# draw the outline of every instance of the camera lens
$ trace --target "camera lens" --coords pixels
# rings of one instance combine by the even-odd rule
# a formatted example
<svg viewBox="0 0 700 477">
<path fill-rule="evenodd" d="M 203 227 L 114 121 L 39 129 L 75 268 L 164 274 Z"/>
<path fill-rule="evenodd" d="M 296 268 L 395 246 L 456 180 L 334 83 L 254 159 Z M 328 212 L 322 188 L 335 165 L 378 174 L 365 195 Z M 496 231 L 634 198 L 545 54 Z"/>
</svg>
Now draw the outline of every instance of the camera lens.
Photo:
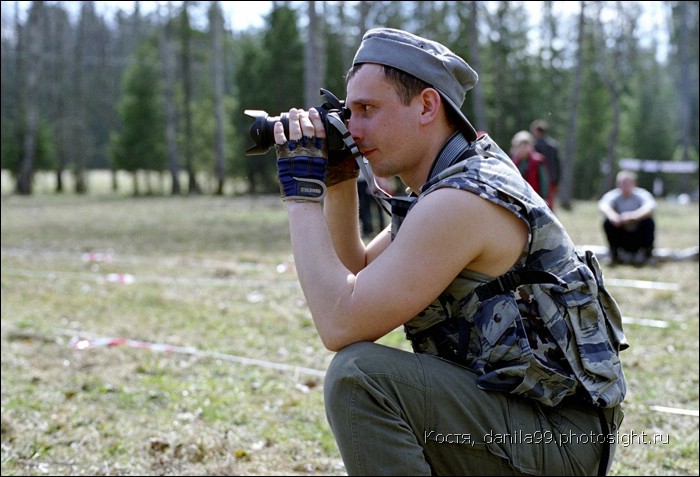
<svg viewBox="0 0 700 477">
<path fill-rule="evenodd" d="M 274 124 L 279 121 L 283 124 L 285 136 L 289 138 L 289 122 L 288 113 L 283 113 L 279 116 L 270 117 L 267 112 L 259 110 L 244 110 L 245 114 L 255 119 L 250 129 L 250 135 L 255 143 L 245 151 L 245 155 L 263 155 L 275 144 L 274 135 Z M 338 125 L 332 126 L 328 118 L 329 113 L 337 116 L 342 121 L 347 121 L 350 117 L 350 110 L 345 107 L 345 101 L 339 99 L 329 91 L 325 89 L 320 89 L 321 95 L 324 99 L 324 103 L 316 108 L 324 124 L 326 134 L 327 144 L 329 151 L 340 151 L 346 148 L 344 138 L 349 135 L 345 129 L 345 136 L 337 130 Z"/>
<path fill-rule="evenodd" d="M 283 113 L 279 116 L 270 117 L 265 111 L 255 110 L 245 110 L 244 113 L 249 116 L 254 118 L 254 121 L 250 128 L 250 135 L 255 144 L 245 151 L 246 155 L 261 155 L 267 153 L 270 148 L 274 146 L 275 142 L 274 137 L 274 124 L 279 121 L 283 124 L 285 135 L 289 136 L 289 126 L 288 113 Z"/>
</svg>

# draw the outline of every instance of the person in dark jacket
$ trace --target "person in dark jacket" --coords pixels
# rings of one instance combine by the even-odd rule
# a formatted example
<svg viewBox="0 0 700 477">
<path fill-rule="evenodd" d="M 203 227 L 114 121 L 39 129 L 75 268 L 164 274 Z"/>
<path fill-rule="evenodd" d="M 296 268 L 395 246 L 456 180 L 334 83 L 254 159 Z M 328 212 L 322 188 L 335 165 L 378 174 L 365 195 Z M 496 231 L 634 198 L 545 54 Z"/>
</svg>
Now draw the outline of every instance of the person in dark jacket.
<svg viewBox="0 0 700 477">
<path fill-rule="evenodd" d="M 559 153 L 559 144 L 548 132 L 549 126 L 546 121 L 538 119 L 532 122 L 530 126 L 530 132 L 534 138 L 534 149 L 545 157 L 548 165 L 549 175 L 549 191 L 547 201 L 549 206 L 553 211 L 558 194 L 561 175 L 561 167 Z"/>
</svg>

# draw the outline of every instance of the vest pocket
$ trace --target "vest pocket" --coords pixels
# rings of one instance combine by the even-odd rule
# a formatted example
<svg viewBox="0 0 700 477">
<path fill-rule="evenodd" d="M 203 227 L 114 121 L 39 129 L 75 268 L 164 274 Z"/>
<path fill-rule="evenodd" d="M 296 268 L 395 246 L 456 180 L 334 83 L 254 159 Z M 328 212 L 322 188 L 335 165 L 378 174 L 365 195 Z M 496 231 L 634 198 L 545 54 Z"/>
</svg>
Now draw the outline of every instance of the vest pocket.
<svg viewBox="0 0 700 477">
<path fill-rule="evenodd" d="M 505 293 L 477 303 L 473 318 L 472 338 L 470 342 L 470 349 L 477 357 L 474 367 L 480 375 L 477 379 L 477 385 L 483 389 L 500 391 L 532 398 L 551 406 L 558 404 L 566 396 L 575 392 L 576 382 L 572 375 L 552 367 L 537 355 L 547 353 L 546 348 L 556 346 L 553 342 L 536 342 L 536 346 L 544 348 L 535 354 L 530 344 L 524 322 L 517 302 L 513 293 Z"/>
<path fill-rule="evenodd" d="M 590 401 L 602 407 L 611 407 L 622 401 L 626 393 L 626 385 L 618 352 L 628 347 L 622 331 L 620 312 L 614 300 L 602 285 L 602 276 L 596 262 L 589 261 L 571 272 L 578 275 L 576 280 L 572 275 L 567 281 L 569 285 L 568 291 L 545 285 L 532 288 L 534 300 L 551 308 L 541 315 L 549 317 L 547 325 L 561 348 L 577 351 L 566 354 L 571 369 L 587 393 Z M 569 323 L 566 330 L 556 323 Z"/>
<path fill-rule="evenodd" d="M 479 302 L 473 320 L 474 326 L 478 328 L 477 336 L 481 336 L 479 347 L 480 351 L 479 355 L 485 369 L 489 368 L 489 363 L 507 362 L 517 360 L 532 353 L 527 341 L 524 329 L 521 322 L 518 307 L 511 293 L 496 296 L 483 302 Z"/>
</svg>

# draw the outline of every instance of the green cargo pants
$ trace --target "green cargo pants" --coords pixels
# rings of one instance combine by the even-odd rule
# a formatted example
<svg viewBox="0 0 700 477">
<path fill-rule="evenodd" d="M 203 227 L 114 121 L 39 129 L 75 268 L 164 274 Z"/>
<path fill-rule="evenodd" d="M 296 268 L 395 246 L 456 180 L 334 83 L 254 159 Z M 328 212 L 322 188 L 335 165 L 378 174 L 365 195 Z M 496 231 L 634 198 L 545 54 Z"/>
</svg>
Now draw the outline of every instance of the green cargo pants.
<svg viewBox="0 0 700 477">
<path fill-rule="evenodd" d="M 609 435 L 603 433 L 597 411 L 590 406 L 571 402 L 552 408 L 531 400 L 476 388 L 474 372 L 437 357 L 407 352 L 373 343 L 362 342 L 351 345 L 337 353 L 328 369 L 324 387 L 326 414 L 349 475 L 596 475 L 604 445 L 611 444 L 608 469 L 616 448 L 615 436 L 623 415 L 620 406 L 605 411 L 605 418 L 609 424 Z"/>
</svg>

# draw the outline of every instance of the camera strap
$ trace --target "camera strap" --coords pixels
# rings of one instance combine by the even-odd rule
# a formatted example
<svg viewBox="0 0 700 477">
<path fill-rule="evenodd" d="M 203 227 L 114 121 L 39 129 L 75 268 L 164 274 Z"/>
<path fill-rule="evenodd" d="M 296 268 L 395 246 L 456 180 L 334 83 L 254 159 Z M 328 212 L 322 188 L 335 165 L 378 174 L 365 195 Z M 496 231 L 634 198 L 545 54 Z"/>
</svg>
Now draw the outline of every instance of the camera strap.
<svg viewBox="0 0 700 477">
<path fill-rule="evenodd" d="M 344 122 L 337 113 L 329 113 L 326 118 L 341 135 L 344 143 L 355 159 L 359 167 L 361 173 L 367 184 L 368 189 L 375 199 L 386 213 L 391 216 L 392 207 L 389 201 L 393 196 L 382 189 L 376 182 L 371 166 L 359 150 L 359 148 L 352 138 Z"/>
</svg>

